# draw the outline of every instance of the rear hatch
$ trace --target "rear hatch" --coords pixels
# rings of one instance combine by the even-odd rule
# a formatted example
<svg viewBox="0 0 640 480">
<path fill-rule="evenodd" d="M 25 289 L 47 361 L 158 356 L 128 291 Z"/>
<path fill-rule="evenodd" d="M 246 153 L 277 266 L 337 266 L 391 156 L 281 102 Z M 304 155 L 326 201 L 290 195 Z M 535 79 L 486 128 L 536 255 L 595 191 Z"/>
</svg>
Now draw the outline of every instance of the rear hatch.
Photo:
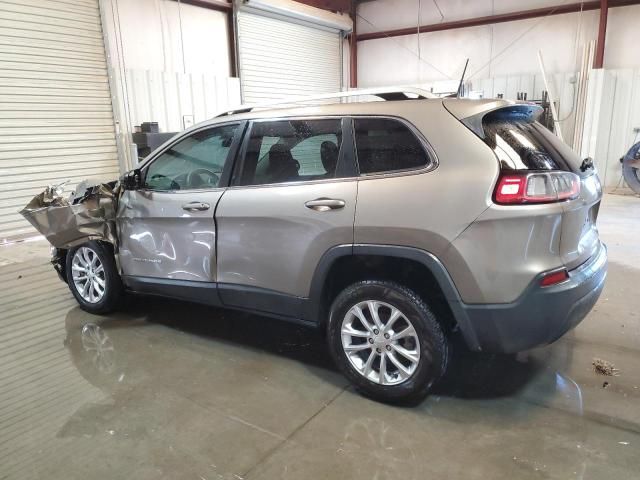
<svg viewBox="0 0 640 480">
<path fill-rule="evenodd" d="M 588 160 L 583 160 L 568 146 L 536 120 L 542 111 L 539 107 L 529 104 L 519 104 L 503 101 L 473 101 L 452 99 L 444 101 L 445 107 L 486 143 L 494 152 L 500 164 L 502 176 L 518 176 L 541 173 L 540 178 L 544 178 L 544 174 L 553 174 L 548 178 L 573 179 L 580 190 L 564 197 L 559 194 L 557 199 L 540 197 L 528 201 L 525 197 L 521 203 L 540 203 L 561 202 L 563 210 L 560 246 L 561 259 L 569 271 L 585 262 L 596 252 L 600 244 L 596 223 L 602 192 L 600 182 L 592 162 Z M 562 174 L 567 171 L 570 175 Z"/>
</svg>

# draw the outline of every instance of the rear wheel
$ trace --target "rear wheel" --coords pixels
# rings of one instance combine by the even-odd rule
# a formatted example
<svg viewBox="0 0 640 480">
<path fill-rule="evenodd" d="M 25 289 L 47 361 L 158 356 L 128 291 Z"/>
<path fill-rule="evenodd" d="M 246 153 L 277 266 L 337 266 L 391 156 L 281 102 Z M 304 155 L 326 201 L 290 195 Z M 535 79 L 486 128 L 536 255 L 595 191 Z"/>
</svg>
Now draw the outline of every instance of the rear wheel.
<svg viewBox="0 0 640 480">
<path fill-rule="evenodd" d="M 412 401 L 424 397 L 434 382 L 444 374 L 448 357 L 448 341 L 436 318 L 422 299 L 412 291 L 396 283 L 380 281 L 363 281 L 346 288 L 335 300 L 332 306 L 328 328 L 329 347 L 334 361 L 360 392 L 374 399 L 387 402 Z"/>
<path fill-rule="evenodd" d="M 80 305 L 82 309 L 92 313 L 102 314 L 111 312 L 119 306 L 123 296 L 123 286 L 116 267 L 112 251 L 108 246 L 95 241 L 91 241 L 78 247 L 70 249 L 67 255 L 66 271 L 69 288 Z"/>
</svg>

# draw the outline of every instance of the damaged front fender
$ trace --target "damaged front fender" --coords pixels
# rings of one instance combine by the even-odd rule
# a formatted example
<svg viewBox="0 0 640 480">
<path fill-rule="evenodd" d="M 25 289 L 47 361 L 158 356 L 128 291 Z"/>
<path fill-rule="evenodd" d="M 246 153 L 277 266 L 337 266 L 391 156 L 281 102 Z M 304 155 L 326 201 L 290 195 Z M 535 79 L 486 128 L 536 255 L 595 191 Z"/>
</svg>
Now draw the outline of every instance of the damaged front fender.
<svg viewBox="0 0 640 480">
<path fill-rule="evenodd" d="M 91 240 L 101 240 L 117 246 L 116 222 L 117 201 L 120 193 L 120 186 L 117 182 L 94 184 L 85 181 L 78 185 L 76 192 L 67 199 L 63 198 L 58 187 L 49 187 L 43 192 L 35 196 L 19 213 L 57 249 L 68 249 L 79 245 Z"/>
</svg>

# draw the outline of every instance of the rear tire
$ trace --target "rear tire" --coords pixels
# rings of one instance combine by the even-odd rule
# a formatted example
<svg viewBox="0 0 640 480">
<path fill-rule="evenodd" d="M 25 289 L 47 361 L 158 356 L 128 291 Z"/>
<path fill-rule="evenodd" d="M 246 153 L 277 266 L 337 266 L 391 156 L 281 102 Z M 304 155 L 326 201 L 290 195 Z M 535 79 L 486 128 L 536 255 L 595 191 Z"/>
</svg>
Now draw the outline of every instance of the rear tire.
<svg viewBox="0 0 640 480">
<path fill-rule="evenodd" d="M 107 314 L 117 309 L 121 304 L 124 294 L 122 282 L 116 266 L 111 246 L 95 241 L 91 241 L 68 250 L 66 258 L 66 273 L 68 286 L 82 309 L 88 312 L 96 314 Z"/>
<path fill-rule="evenodd" d="M 332 304 L 327 330 L 330 353 L 337 366 L 362 394 L 375 400 L 390 403 L 411 403 L 423 399 L 431 387 L 445 372 L 448 360 L 449 344 L 442 328 L 425 302 L 413 291 L 397 283 L 384 281 L 363 281 L 351 285 L 341 292 Z"/>
</svg>

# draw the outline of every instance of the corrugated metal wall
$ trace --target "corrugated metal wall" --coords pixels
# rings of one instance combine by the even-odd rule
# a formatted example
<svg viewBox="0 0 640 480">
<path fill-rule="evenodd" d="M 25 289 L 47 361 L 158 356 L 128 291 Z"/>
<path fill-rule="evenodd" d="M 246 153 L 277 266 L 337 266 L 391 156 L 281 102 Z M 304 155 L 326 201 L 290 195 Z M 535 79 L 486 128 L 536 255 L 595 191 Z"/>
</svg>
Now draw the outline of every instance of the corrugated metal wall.
<svg viewBox="0 0 640 480">
<path fill-rule="evenodd" d="M 155 121 L 159 123 L 160 130 L 165 132 L 180 131 L 185 128 L 184 121 L 187 115 L 195 123 L 212 118 L 226 109 L 241 105 L 239 78 L 219 77 L 212 74 L 191 74 L 187 73 L 143 70 L 126 70 L 129 109 L 132 125 L 138 125 L 146 121 Z"/>
<path fill-rule="evenodd" d="M 0 0 L 0 242 L 6 239 L 36 232 L 16 212 L 48 184 L 70 180 L 70 187 L 84 178 L 112 179 L 119 175 L 112 110 L 98 0 Z"/>
<path fill-rule="evenodd" d="M 640 140 L 640 68 L 630 69 L 605 69 L 592 70 L 590 74 L 584 132 L 581 153 L 584 157 L 589 156 L 593 158 L 603 183 L 608 191 L 627 186 L 623 178 L 620 160 L 632 145 Z"/>
<path fill-rule="evenodd" d="M 242 92 L 244 103 L 258 103 L 287 97 L 336 92 L 341 90 L 341 35 L 337 32 L 304 25 L 283 19 L 270 17 L 241 10 L 238 14 L 238 37 Z"/>
</svg>

